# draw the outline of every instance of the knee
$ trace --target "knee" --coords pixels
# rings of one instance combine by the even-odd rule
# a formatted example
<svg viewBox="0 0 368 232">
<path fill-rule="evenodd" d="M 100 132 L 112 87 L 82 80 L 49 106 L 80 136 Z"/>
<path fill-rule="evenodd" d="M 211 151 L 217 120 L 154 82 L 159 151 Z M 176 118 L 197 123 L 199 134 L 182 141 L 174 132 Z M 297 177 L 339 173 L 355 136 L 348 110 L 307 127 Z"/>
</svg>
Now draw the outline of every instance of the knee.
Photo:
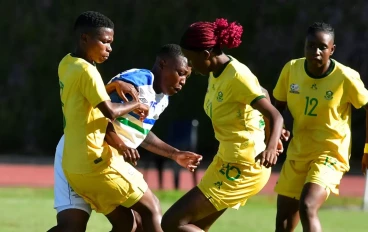
<svg viewBox="0 0 368 232">
<path fill-rule="evenodd" d="M 160 216 L 161 218 L 162 216 L 162 210 L 159 199 L 154 195 L 154 201 L 156 206 L 156 210 L 157 212 Z"/>
<path fill-rule="evenodd" d="M 174 231 L 172 227 L 173 227 L 173 223 L 174 224 L 172 220 L 170 220 L 170 216 L 166 214 L 164 214 L 162 218 L 161 225 L 163 231 Z"/>
<path fill-rule="evenodd" d="M 111 232 L 127 231 L 131 231 L 131 232 L 135 231 L 136 232 L 137 230 L 137 225 L 136 221 L 133 221 L 133 223 L 131 227 L 129 225 L 129 229 L 128 229 L 126 224 L 124 225 L 119 225 L 115 224 L 115 226 L 113 223 Z"/>
<path fill-rule="evenodd" d="M 79 224 L 61 223 L 54 227 L 50 230 L 48 231 L 51 232 L 67 232 L 65 231 L 72 232 L 85 232 L 86 230 L 86 225 Z"/>
<path fill-rule="evenodd" d="M 161 222 L 162 218 L 162 213 L 159 200 L 155 197 L 154 197 L 151 203 L 142 209 L 140 213 L 142 218 L 148 217 L 153 218 Z"/>
<path fill-rule="evenodd" d="M 317 215 L 318 209 L 319 208 L 318 205 L 313 199 L 309 198 L 305 198 L 300 200 L 299 210 L 301 217 L 306 217 L 313 216 Z"/>
<path fill-rule="evenodd" d="M 181 226 L 179 221 L 177 221 L 170 213 L 168 214 L 167 212 L 163 215 L 161 223 L 161 228 L 162 226 L 163 231 L 170 231 L 175 232 L 173 231 L 178 231 L 178 228 Z"/>
</svg>

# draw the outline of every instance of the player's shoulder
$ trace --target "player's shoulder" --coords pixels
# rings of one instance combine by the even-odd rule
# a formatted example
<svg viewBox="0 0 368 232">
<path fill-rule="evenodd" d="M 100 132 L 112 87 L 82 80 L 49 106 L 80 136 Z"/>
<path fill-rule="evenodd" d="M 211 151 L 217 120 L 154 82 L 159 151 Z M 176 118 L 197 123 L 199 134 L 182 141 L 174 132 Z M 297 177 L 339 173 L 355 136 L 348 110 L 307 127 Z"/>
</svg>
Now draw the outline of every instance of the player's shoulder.
<svg viewBox="0 0 368 232">
<path fill-rule="evenodd" d="M 68 73 L 74 75 L 82 76 L 82 74 L 86 74 L 93 77 L 97 75 L 98 76 L 100 76 L 99 72 L 97 71 L 96 67 L 87 61 L 81 58 L 72 56 L 70 53 L 63 57 L 59 64 L 59 71 L 63 72 L 63 71 Z"/>
<path fill-rule="evenodd" d="M 289 60 L 284 66 L 284 68 L 298 67 L 303 66 L 304 66 L 306 58 L 305 60 L 305 57 L 301 57 L 303 58 L 298 58 Z"/>
<path fill-rule="evenodd" d="M 135 69 L 130 69 L 120 73 L 113 77 L 111 81 L 121 80 L 127 82 L 128 82 L 138 87 L 141 86 L 147 86 L 147 85 L 151 86 L 153 83 L 154 77 L 153 73 L 149 70 L 145 69 L 139 69 L 133 68 Z"/>
<path fill-rule="evenodd" d="M 337 74 L 341 75 L 344 79 L 351 80 L 360 79 L 360 75 L 357 71 L 352 68 L 345 65 L 335 60 L 332 61 L 335 63 L 335 70 L 334 70 Z"/>
<path fill-rule="evenodd" d="M 230 63 L 229 62 L 229 67 L 228 71 L 233 78 L 236 79 L 251 79 L 256 78 L 255 76 L 249 68 L 248 66 L 243 63 L 232 57 L 229 57 L 232 59 Z"/>
</svg>

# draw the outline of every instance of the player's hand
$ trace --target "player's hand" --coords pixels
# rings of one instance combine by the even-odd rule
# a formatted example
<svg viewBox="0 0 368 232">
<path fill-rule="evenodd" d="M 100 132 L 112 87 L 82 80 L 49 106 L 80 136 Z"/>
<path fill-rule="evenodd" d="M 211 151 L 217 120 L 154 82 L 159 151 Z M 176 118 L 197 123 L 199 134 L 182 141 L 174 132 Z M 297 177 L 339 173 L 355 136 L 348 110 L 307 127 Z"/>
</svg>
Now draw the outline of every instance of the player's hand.
<svg viewBox="0 0 368 232">
<path fill-rule="evenodd" d="M 195 170 L 198 166 L 203 157 L 201 155 L 188 151 L 178 151 L 173 154 L 172 159 L 176 161 L 178 164 L 184 168 L 185 168 L 191 172 L 194 172 Z"/>
<path fill-rule="evenodd" d="M 361 169 L 364 175 L 368 174 L 367 173 L 368 165 L 368 153 L 365 153 L 363 156 L 362 160 L 362 164 Z"/>
<path fill-rule="evenodd" d="M 128 102 L 128 100 L 125 95 L 126 94 L 128 94 L 132 96 L 133 100 L 139 102 L 138 93 L 138 92 L 134 85 L 127 83 L 123 81 L 117 80 L 115 85 L 116 89 L 116 91 L 119 96 L 123 101 Z"/>
<path fill-rule="evenodd" d="M 281 138 L 282 141 L 286 141 L 285 142 L 289 140 L 290 136 L 290 131 L 286 130 L 287 129 L 282 129 Z"/>
<path fill-rule="evenodd" d="M 135 110 L 133 111 L 136 113 L 140 116 L 140 120 L 142 121 L 148 116 L 149 112 L 149 106 L 142 103 L 139 103 L 138 108 Z"/>
<path fill-rule="evenodd" d="M 257 162 L 259 161 L 261 165 L 265 166 L 267 168 L 271 167 L 275 165 L 277 161 L 278 153 L 276 149 L 267 149 L 255 157 L 255 161 Z"/>
<path fill-rule="evenodd" d="M 135 166 L 136 166 L 138 161 L 140 158 L 140 156 L 138 150 L 133 148 L 130 148 L 124 145 L 119 145 L 119 147 L 118 152 L 123 156 L 125 161 Z"/>
<path fill-rule="evenodd" d="M 277 150 L 278 156 L 283 153 L 284 149 L 283 144 L 280 138 L 277 145 Z"/>
</svg>

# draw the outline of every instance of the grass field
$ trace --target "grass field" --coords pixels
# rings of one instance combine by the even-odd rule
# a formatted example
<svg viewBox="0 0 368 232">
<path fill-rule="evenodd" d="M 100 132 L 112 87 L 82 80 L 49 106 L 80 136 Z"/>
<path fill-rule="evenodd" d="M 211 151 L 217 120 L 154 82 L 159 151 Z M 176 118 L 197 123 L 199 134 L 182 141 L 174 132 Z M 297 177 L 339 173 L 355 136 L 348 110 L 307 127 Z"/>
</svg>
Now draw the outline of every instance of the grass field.
<svg viewBox="0 0 368 232">
<path fill-rule="evenodd" d="M 10 188 L 0 188 L 0 200 L 1 204 L 0 229 L 1 232 L 37 232 L 46 231 L 55 224 L 55 212 L 53 208 L 53 189 Z M 226 231 L 230 229 L 237 231 L 259 232 L 274 231 L 275 203 L 275 196 L 257 196 L 249 200 L 248 204 L 238 211 L 234 210 L 229 210 L 216 222 L 211 231 L 215 232 Z M 344 232 L 349 231 L 360 232 L 367 231 L 368 221 L 368 214 L 358 210 L 361 203 L 361 199 L 353 198 L 338 198 L 334 197 L 329 199 L 324 209 L 320 211 L 320 215 L 323 225 L 323 232 Z M 87 232 L 107 232 L 111 228 L 107 220 L 101 215 L 93 213 L 89 222 Z M 165 210 L 177 199 L 184 193 L 171 191 L 169 192 L 155 192 L 161 201 L 163 210 Z M 297 231 L 302 231 L 299 224 Z"/>
</svg>

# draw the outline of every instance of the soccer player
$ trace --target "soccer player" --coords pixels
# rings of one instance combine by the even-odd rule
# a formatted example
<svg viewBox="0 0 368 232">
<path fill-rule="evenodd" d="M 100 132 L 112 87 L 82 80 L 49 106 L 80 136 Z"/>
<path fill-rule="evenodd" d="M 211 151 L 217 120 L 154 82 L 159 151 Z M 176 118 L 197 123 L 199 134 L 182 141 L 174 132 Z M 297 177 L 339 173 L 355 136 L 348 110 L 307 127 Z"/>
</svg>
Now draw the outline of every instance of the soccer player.
<svg viewBox="0 0 368 232">
<path fill-rule="evenodd" d="M 326 200 L 330 193 L 338 194 L 341 177 L 349 170 L 349 164 L 351 140 L 351 106 L 368 109 L 368 92 L 360 78 L 359 73 L 331 58 L 335 51 L 334 36 L 334 29 L 328 24 L 321 22 L 316 22 L 308 28 L 305 41 L 304 52 L 305 57 L 289 61 L 283 68 L 273 93 L 276 100 L 275 107 L 281 112 L 288 108 L 294 118 L 293 135 L 287 151 L 287 157 L 274 190 L 278 193 L 277 206 L 276 231 L 294 231 L 299 221 L 299 214 L 304 231 L 310 231 L 317 232 L 322 230 L 318 215 L 318 210 Z"/>
<path fill-rule="evenodd" d="M 152 231 L 162 231 L 160 224 L 161 218 L 160 208 L 153 193 L 148 187 L 141 174 L 113 150 L 104 140 L 109 119 L 113 121 L 127 113 L 136 110 L 141 121 L 146 118 L 149 108 L 146 104 L 134 101 L 123 103 L 112 103 L 106 91 L 101 77 L 94 64 L 104 62 L 112 51 L 111 44 L 113 40 L 114 28 L 112 21 L 102 14 L 95 12 L 85 12 L 78 17 L 75 24 L 75 30 L 77 37 L 77 44 L 75 52 L 65 56 L 59 64 L 59 74 L 60 92 L 64 117 L 64 129 L 65 141 L 62 161 L 62 165 L 65 176 L 72 189 L 87 202 L 97 212 L 103 213 L 110 221 L 117 219 L 118 209 L 120 205 L 134 210 L 141 215 L 143 227 L 148 228 Z M 172 81 L 170 88 L 157 89 L 156 93 L 162 93 L 166 95 L 172 95 L 185 83 L 186 75 L 181 76 L 178 75 L 175 85 Z M 165 63 L 163 61 L 160 67 L 164 68 Z"/>
<path fill-rule="evenodd" d="M 114 126 L 112 129 L 108 126 L 105 138 L 109 145 L 113 146 L 122 153 L 129 151 L 128 155 L 139 155 L 135 149 L 140 145 L 148 150 L 167 157 L 171 152 L 171 157 L 181 166 L 193 172 L 201 157 L 193 153 L 187 152 L 181 152 L 171 147 L 156 137 L 150 130 L 159 116 L 168 105 L 168 96 L 163 94 L 156 94 L 155 89 L 165 89 L 171 88 L 178 76 L 184 76 L 188 77 L 191 73 L 191 68 L 187 64 L 187 60 L 181 52 L 180 45 L 169 44 L 162 47 L 158 53 L 152 72 L 144 69 L 133 69 L 120 73 L 110 81 L 106 88 L 113 102 L 129 101 L 129 96 L 122 95 L 118 97 L 119 92 L 129 93 L 133 99 L 140 99 L 150 105 L 149 116 L 142 122 L 138 120 L 138 116 L 132 112 L 118 118 L 113 122 Z M 63 229 L 69 231 L 85 231 L 86 226 L 91 212 L 91 207 L 77 194 L 70 187 L 65 177 L 61 165 L 64 142 L 64 137 L 62 137 L 58 144 L 55 155 L 54 172 L 55 183 L 54 186 L 55 201 L 54 206 L 57 211 L 57 217 L 58 225 L 49 232 L 63 231 Z M 134 229 L 136 225 L 130 225 L 133 223 L 131 210 L 127 210 L 122 207 L 118 207 L 119 219 L 128 229 L 130 226 Z M 127 159 L 136 164 L 135 157 L 127 157 Z M 140 217 L 135 211 L 133 215 Z M 139 92 L 134 89 L 138 88 Z M 140 227 L 140 223 L 136 223 Z"/>
<path fill-rule="evenodd" d="M 247 199 L 256 194 L 264 187 L 270 176 L 271 171 L 270 167 L 276 163 L 278 155 L 277 148 L 282 129 L 283 119 L 280 114 L 265 97 L 255 75 L 243 64 L 234 58 L 223 53 L 222 47 L 233 48 L 239 46 L 243 30 L 241 25 L 234 22 L 228 23 L 226 19 L 218 19 L 214 22 L 196 22 L 189 27 L 181 38 L 182 51 L 196 72 L 209 77 L 207 92 L 204 102 L 204 109 L 212 122 L 216 139 L 220 142 L 218 151 L 212 162 L 206 171 L 200 183 L 181 198 L 164 214 L 162 221 L 162 227 L 164 231 L 207 231 L 214 222 L 224 213 L 227 208 L 238 208 L 246 203 Z M 264 122 L 262 114 L 270 120 L 271 130 L 269 141 L 265 144 Z"/>
</svg>

